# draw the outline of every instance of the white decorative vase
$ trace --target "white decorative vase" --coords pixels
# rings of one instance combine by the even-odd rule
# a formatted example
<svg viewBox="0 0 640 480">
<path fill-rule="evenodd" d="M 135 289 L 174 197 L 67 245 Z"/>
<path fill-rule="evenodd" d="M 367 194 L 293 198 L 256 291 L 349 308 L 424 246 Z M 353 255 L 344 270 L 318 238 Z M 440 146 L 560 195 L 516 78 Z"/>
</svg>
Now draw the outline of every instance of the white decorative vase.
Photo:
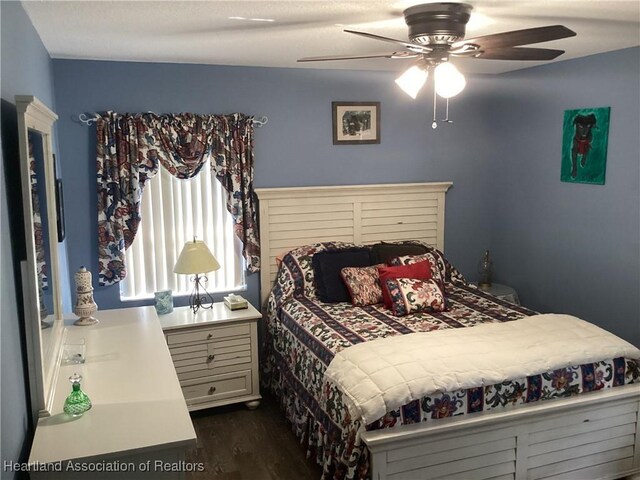
<svg viewBox="0 0 640 480">
<path fill-rule="evenodd" d="M 98 309 L 97 305 L 93 298 L 92 276 L 91 272 L 87 271 L 85 267 L 81 266 L 79 270 L 75 275 L 77 300 L 74 309 L 74 314 L 80 318 L 74 322 L 75 325 L 84 326 L 95 325 L 99 321 L 92 316 Z"/>
</svg>

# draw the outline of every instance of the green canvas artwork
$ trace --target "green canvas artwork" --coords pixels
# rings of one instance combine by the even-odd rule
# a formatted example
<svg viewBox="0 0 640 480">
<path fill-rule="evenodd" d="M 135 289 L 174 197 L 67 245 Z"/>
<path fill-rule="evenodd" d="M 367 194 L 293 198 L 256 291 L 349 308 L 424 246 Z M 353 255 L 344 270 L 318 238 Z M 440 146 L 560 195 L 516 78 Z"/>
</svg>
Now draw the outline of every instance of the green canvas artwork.
<svg viewBox="0 0 640 480">
<path fill-rule="evenodd" d="M 606 162 L 610 113 L 610 107 L 601 107 L 570 110 L 564 111 L 561 174 L 561 182 L 598 184 L 602 186 L 605 182 Z"/>
</svg>

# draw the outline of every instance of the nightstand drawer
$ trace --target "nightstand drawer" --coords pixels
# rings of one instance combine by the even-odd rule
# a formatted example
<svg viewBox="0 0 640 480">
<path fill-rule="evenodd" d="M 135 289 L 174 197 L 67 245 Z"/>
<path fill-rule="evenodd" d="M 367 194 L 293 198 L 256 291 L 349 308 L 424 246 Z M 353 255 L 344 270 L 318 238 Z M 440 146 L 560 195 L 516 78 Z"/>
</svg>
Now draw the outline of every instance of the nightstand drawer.
<svg viewBox="0 0 640 480">
<path fill-rule="evenodd" d="M 200 379 L 204 377 L 209 377 L 214 375 L 237 372 L 252 368 L 252 363 L 249 361 L 243 363 L 226 366 L 217 366 L 211 369 L 206 368 L 202 369 L 191 370 L 187 367 L 182 367 L 182 370 L 188 370 L 186 371 L 178 371 L 176 368 L 177 375 L 181 385 L 193 383 L 191 380 Z"/>
<path fill-rule="evenodd" d="M 243 324 L 241 325 L 202 329 L 194 329 L 190 331 L 182 333 L 167 333 L 167 345 L 173 345 L 182 343 L 193 342 L 210 341 L 223 338 L 246 335 L 247 337 L 250 333 L 250 324 Z"/>
<path fill-rule="evenodd" d="M 208 348 L 207 343 L 200 343 L 200 344 L 184 346 L 180 347 L 169 348 L 172 359 L 174 362 L 191 358 L 203 357 L 207 357 L 208 353 Z"/>
<path fill-rule="evenodd" d="M 188 405 L 206 402 L 210 402 L 252 394 L 252 379 L 251 370 L 244 370 L 244 371 L 207 377 L 201 379 L 190 381 L 194 385 L 183 386 L 182 388 L 185 399 Z"/>
<path fill-rule="evenodd" d="M 220 356 L 238 352 L 251 351 L 251 342 L 250 337 L 240 338 L 213 342 L 203 343 L 178 347 L 170 347 L 170 352 L 174 362 L 190 359 L 201 358 L 204 360 L 208 357 L 217 355 Z"/>
<path fill-rule="evenodd" d="M 250 352 L 245 353 L 247 354 L 234 356 L 233 358 L 215 359 L 211 362 L 203 361 L 196 363 L 182 365 L 178 365 L 178 361 L 174 363 L 176 370 L 178 374 L 200 370 L 213 370 L 218 367 L 238 365 L 246 363 L 251 363 L 251 357 Z"/>
<path fill-rule="evenodd" d="M 214 348 L 210 348 L 209 353 L 205 350 L 201 355 L 184 358 L 180 358 L 173 357 L 174 364 L 177 370 L 182 367 L 194 365 L 199 365 L 203 368 L 213 368 L 217 366 L 223 366 L 251 361 L 251 354 L 250 345 L 244 345 L 240 350 L 228 352 L 220 352 Z M 184 355 L 179 356 L 184 357 Z"/>
</svg>

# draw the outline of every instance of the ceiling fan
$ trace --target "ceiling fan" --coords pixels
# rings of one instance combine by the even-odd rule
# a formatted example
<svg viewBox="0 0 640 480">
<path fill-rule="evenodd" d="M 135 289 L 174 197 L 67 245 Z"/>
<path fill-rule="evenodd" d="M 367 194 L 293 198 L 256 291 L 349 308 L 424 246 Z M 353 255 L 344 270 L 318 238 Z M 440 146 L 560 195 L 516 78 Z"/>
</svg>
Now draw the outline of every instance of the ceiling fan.
<svg viewBox="0 0 640 480">
<path fill-rule="evenodd" d="M 348 33 L 399 45 L 402 49 L 387 53 L 312 57 L 301 58 L 298 62 L 345 60 L 370 58 L 417 59 L 395 82 L 414 99 L 427 80 L 429 71 L 434 70 L 434 100 L 436 93 L 447 99 L 456 95 L 464 89 L 466 82 L 465 78 L 450 61 L 451 58 L 472 58 L 498 60 L 519 60 L 538 61 L 551 60 L 564 53 L 564 50 L 522 47 L 524 45 L 540 43 L 575 36 L 575 32 L 562 25 L 556 25 L 517 30 L 465 39 L 466 27 L 472 8 L 470 4 L 445 2 L 417 5 L 404 10 L 403 15 L 408 28 L 409 42 L 352 30 L 343 30 Z M 435 127 L 435 100 L 434 102 L 434 129 Z M 451 123 L 447 112 L 446 122 Z"/>
</svg>

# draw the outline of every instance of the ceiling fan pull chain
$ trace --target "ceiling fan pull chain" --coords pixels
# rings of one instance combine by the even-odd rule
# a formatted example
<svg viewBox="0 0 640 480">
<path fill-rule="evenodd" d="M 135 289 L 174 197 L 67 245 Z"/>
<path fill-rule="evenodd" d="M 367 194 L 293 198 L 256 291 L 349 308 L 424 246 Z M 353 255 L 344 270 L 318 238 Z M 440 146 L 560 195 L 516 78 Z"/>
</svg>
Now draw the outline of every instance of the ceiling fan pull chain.
<svg viewBox="0 0 640 480">
<path fill-rule="evenodd" d="M 449 99 L 447 96 L 446 101 L 446 108 L 445 117 L 444 121 L 447 123 L 451 123 L 453 122 L 449 120 Z"/>
<path fill-rule="evenodd" d="M 445 118 L 440 121 L 450 124 L 454 123 L 453 122 L 453 121 L 449 119 L 449 99 L 447 96 L 446 101 L 446 105 Z"/>
<path fill-rule="evenodd" d="M 432 129 L 436 129 L 437 128 L 436 109 L 437 101 L 437 97 L 435 88 L 435 84 L 434 82 L 433 99 L 433 116 Z"/>
</svg>

